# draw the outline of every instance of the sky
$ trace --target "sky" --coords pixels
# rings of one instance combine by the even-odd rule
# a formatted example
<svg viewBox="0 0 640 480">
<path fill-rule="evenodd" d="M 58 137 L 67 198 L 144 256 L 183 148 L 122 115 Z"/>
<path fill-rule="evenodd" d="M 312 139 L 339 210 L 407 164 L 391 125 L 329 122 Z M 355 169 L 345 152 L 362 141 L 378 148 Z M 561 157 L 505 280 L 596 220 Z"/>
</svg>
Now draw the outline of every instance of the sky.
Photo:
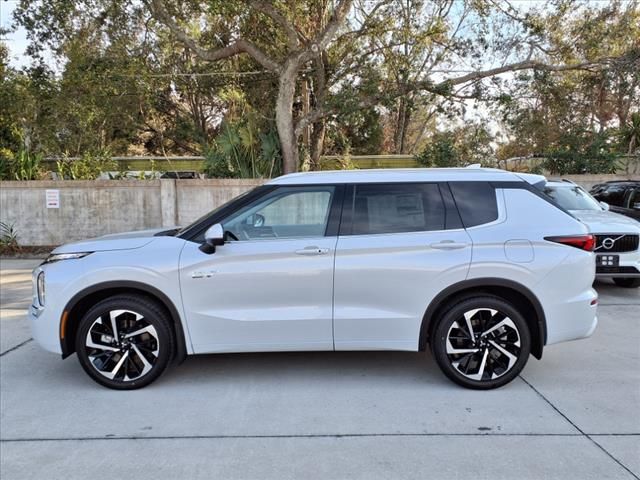
<svg viewBox="0 0 640 480">
<path fill-rule="evenodd" d="M 11 53 L 11 65 L 18 68 L 29 65 L 29 59 L 23 54 L 26 48 L 28 43 L 25 30 L 21 28 L 16 31 L 6 34 L 3 38 Z M 0 26 L 3 28 L 10 28 L 12 21 L 12 13 L 19 0 L 0 0 Z"/>
</svg>

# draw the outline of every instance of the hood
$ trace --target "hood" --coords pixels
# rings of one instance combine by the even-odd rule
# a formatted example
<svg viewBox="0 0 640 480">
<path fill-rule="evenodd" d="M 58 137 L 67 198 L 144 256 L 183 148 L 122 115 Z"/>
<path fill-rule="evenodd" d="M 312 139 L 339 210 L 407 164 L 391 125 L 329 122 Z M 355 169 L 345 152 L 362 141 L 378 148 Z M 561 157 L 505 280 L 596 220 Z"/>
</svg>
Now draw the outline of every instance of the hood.
<svg viewBox="0 0 640 480">
<path fill-rule="evenodd" d="M 595 234 L 602 233 L 629 233 L 640 234 L 640 223 L 633 219 L 610 211 L 586 210 L 571 210 L 570 212 L 589 227 L 590 231 Z"/>
<path fill-rule="evenodd" d="M 53 250 L 52 253 L 71 253 L 122 250 L 140 248 L 151 242 L 156 234 L 165 231 L 172 230 L 172 228 L 163 227 L 163 228 L 152 229 L 112 234 L 62 245 Z"/>
</svg>

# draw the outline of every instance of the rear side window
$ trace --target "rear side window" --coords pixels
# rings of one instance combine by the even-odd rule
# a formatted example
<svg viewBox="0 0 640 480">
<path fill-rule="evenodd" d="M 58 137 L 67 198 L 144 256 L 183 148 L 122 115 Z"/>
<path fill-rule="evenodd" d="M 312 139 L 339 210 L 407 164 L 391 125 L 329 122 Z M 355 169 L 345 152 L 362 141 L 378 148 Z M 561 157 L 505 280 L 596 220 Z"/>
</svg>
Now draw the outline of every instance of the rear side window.
<svg viewBox="0 0 640 480">
<path fill-rule="evenodd" d="M 352 211 L 352 235 L 378 234 L 408 232 L 441 230 L 445 229 L 445 207 L 437 184 L 419 184 L 357 184 L 354 188 Z"/>
<path fill-rule="evenodd" d="M 497 220 L 498 216 L 498 212 L 495 189 L 487 182 L 450 182 L 450 186 L 464 226 L 467 228 L 488 223 Z"/>
</svg>

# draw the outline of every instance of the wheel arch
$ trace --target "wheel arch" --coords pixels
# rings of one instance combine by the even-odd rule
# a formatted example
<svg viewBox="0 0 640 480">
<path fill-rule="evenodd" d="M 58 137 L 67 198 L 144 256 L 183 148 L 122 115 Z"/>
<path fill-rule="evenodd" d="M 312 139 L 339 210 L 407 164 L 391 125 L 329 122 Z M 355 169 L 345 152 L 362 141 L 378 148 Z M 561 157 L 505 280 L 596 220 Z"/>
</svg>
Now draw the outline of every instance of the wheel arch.
<svg viewBox="0 0 640 480">
<path fill-rule="evenodd" d="M 453 301 L 474 294 L 482 293 L 494 295 L 513 303 L 524 315 L 531 333 L 532 345 L 531 352 L 537 359 L 541 359 L 547 335 L 546 318 L 541 304 L 537 297 L 525 286 L 514 281 L 498 278 L 477 278 L 456 283 L 446 288 L 436 295 L 427 308 L 422 321 L 419 340 L 419 351 L 425 350 L 436 320 L 443 309 Z"/>
<path fill-rule="evenodd" d="M 141 295 L 156 301 L 168 313 L 171 320 L 176 345 L 174 361 L 180 364 L 186 357 L 187 353 L 185 336 L 180 315 L 174 303 L 162 292 L 156 288 L 144 283 L 132 281 L 110 281 L 93 285 L 80 291 L 70 299 L 63 310 L 60 327 L 60 341 L 63 360 L 75 352 L 75 335 L 82 315 L 89 307 L 102 300 L 121 293 Z"/>
</svg>

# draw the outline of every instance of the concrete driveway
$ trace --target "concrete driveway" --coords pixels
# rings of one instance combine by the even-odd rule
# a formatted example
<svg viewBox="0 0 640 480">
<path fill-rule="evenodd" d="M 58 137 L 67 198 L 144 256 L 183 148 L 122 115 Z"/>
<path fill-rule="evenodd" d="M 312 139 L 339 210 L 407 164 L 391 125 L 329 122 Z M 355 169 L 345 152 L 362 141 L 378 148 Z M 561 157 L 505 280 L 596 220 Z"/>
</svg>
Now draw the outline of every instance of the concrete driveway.
<svg viewBox="0 0 640 480">
<path fill-rule="evenodd" d="M 598 283 L 600 325 L 591 339 L 549 347 L 540 362 L 532 358 L 520 378 L 498 391 L 476 392 L 457 387 L 442 376 L 429 354 L 386 352 L 358 353 L 303 353 L 215 355 L 192 357 L 145 390 L 117 393 L 99 386 L 86 376 L 74 356 L 65 361 L 41 350 L 32 340 L 23 316 L 31 298 L 30 269 L 38 262 L 1 260 L 0 477 L 5 480 L 24 478 L 70 479 L 131 478 L 264 479 L 308 478 L 587 479 L 638 479 L 640 475 L 640 291 L 620 289 L 609 283 Z"/>
</svg>

